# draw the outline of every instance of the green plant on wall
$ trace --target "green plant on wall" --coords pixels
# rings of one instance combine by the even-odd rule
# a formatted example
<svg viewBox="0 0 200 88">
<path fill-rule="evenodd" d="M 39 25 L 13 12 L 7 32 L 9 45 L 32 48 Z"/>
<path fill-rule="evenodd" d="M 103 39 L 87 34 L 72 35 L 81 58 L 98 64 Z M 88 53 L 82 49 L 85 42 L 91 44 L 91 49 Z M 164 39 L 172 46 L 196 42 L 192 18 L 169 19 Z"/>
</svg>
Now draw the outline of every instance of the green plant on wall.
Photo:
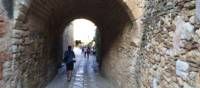
<svg viewBox="0 0 200 88">
<path fill-rule="evenodd" d="M 101 39 L 99 30 L 96 30 L 95 39 L 94 37 L 95 42 L 96 52 L 96 54 L 97 61 L 100 65 L 101 61 Z"/>
</svg>

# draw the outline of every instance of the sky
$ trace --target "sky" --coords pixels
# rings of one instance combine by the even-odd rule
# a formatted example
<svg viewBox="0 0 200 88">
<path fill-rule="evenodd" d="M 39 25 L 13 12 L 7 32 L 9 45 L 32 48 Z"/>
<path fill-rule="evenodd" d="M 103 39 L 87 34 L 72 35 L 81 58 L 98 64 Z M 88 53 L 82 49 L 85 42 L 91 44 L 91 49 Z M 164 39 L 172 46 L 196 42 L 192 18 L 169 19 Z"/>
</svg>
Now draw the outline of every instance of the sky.
<svg viewBox="0 0 200 88">
<path fill-rule="evenodd" d="M 95 35 L 95 31 L 97 27 L 96 26 L 94 23 L 88 20 L 84 19 L 77 19 L 72 22 L 74 30 L 74 40 L 80 40 L 84 42 L 88 42 L 92 40 L 93 40 L 93 39 Z"/>
</svg>

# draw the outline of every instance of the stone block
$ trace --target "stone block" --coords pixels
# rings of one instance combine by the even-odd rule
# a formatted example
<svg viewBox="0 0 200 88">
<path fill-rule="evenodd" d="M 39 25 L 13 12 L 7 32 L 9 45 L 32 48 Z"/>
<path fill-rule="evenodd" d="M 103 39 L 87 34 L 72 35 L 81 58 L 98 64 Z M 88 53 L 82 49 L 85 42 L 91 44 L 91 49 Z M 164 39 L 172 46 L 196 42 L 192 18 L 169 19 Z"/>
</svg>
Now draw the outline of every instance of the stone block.
<svg viewBox="0 0 200 88">
<path fill-rule="evenodd" d="M 178 16 L 176 20 L 176 30 L 173 37 L 173 45 L 175 49 L 180 49 L 180 41 L 183 40 L 191 40 L 192 38 L 193 33 L 194 35 L 194 26 L 192 25 L 188 22 L 183 21 L 183 18 L 179 16 Z"/>
<path fill-rule="evenodd" d="M 196 0 L 196 10 L 195 11 L 197 20 L 200 24 L 200 13 L 199 15 L 200 11 L 200 0 Z"/>
<path fill-rule="evenodd" d="M 24 39 L 24 45 L 28 45 L 32 43 L 33 43 L 34 40 L 27 37 Z"/>
<path fill-rule="evenodd" d="M 181 39 L 185 39 L 190 40 L 191 39 L 191 35 L 194 31 L 194 26 L 189 23 L 185 23 L 183 26 L 183 30 L 182 28 L 183 31 L 181 33 Z"/>
<path fill-rule="evenodd" d="M 4 52 L 0 52 L 0 63 L 4 62 L 8 60 L 9 56 L 8 54 Z"/>
<path fill-rule="evenodd" d="M 200 88 L 200 72 L 198 72 L 196 79 L 196 87 L 199 88 Z"/>
<path fill-rule="evenodd" d="M 0 37 L 4 37 L 3 36 L 5 33 L 5 22 L 3 17 L 1 15 L 0 17 Z"/>
<path fill-rule="evenodd" d="M 196 32 L 195 32 L 200 38 L 200 29 L 196 30 Z"/>
<path fill-rule="evenodd" d="M 157 88 L 158 86 L 158 80 L 155 78 L 154 77 L 152 84 L 152 88 Z"/>
<path fill-rule="evenodd" d="M 29 29 L 27 25 L 22 22 L 24 21 L 20 21 L 16 22 L 16 23 L 14 28 L 18 30 L 22 30 L 26 31 L 29 30 Z"/>
<path fill-rule="evenodd" d="M 189 52 L 188 51 L 187 56 L 194 57 L 200 57 L 200 53 L 199 50 L 194 50 Z"/>
<path fill-rule="evenodd" d="M 18 50 L 18 46 L 17 45 L 13 45 L 12 48 L 12 53 L 16 53 L 20 50 Z"/>
<path fill-rule="evenodd" d="M 0 80 L 4 79 L 3 78 L 3 63 L 0 63 Z"/>
<path fill-rule="evenodd" d="M 4 79 L 3 78 L 3 63 L 7 61 L 9 59 L 9 55 L 8 54 L 4 52 L 0 52 L 0 80 Z"/>
<path fill-rule="evenodd" d="M 193 17 L 189 17 L 191 18 L 189 20 L 191 24 L 195 24 L 195 16 L 191 16 Z"/>
<path fill-rule="evenodd" d="M 195 88 L 186 83 L 184 83 L 184 87 L 182 88 Z"/>
<path fill-rule="evenodd" d="M 19 45 L 23 43 L 23 39 L 13 39 L 12 42 L 13 45 Z"/>
<path fill-rule="evenodd" d="M 23 37 L 23 31 L 21 30 L 13 30 L 12 33 L 12 38 L 18 38 L 19 39 Z"/>
<path fill-rule="evenodd" d="M 184 4 L 184 8 L 189 9 L 195 9 L 195 1 L 190 1 L 192 2 L 188 2 Z"/>
<path fill-rule="evenodd" d="M 188 74 L 189 64 L 186 62 L 179 60 L 177 61 L 176 62 L 176 74 L 182 78 L 182 79 L 186 80 L 188 78 Z"/>
<path fill-rule="evenodd" d="M 11 63 L 8 61 L 4 63 L 3 66 L 3 79 L 6 81 L 10 80 L 10 76 L 14 75 L 13 74 L 11 68 L 12 70 L 11 65 Z M 12 88 L 10 87 L 8 87 L 8 88 Z M 7 88 L 7 87 L 6 87 L 6 88 Z"/>
</svg>

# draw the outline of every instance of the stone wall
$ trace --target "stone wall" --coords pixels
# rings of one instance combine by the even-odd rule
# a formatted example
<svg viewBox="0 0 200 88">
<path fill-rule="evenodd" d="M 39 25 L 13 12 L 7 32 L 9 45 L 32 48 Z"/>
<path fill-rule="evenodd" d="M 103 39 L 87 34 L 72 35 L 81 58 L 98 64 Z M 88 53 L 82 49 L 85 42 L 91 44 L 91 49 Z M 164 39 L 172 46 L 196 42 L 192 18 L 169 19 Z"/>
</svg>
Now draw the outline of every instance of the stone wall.
<svg viewBox="0 0 200 88">
<path fill-rule="evenodd" d="M 103 59 L 102 66 L 102 71 L 106 78 L 108 78 L 110 82 L 114 87 L 115 88 L 140 88 L 137 80 L 139 75 L 136 72 L 136 66 L 137 60 L 140 54 L 140 49 L 143 32 L 143 22 L 141 21 L 143 17 L 143 7 L 140 7 L 143 5 L 143 1 L 133 0 L 124 0 L 125 6 L 129 8 L 125 10 L 129 12 L 130 12 L 131 16 L 134 16 L 131 20 L 124 22 L 126 24 L 120 29 L 123 29 L 120 34 L 121 35 L 117 36 L 112 44 L 109 48 L 109 49 L 102 46 L 102 49 L 108 50 L 101 53 L 104 55 L 106 51 L 106 55 L 101 59 Z M 105 36 L 103 33 L 101 36 Z M 112 35 L 110 34 L 110 36 L 114 36 Z"/>
<path fill-rule="evenodd" d="M 53 79 L 56 74 L 60 64 L 62 60 L 62 38 L 63 36 L 58 34 L 59 32 L 59 28 L 54 28 L 56 27 L 49 26 L 50 22 L 47 22 L 45 18 L 38 17 L 38 14 L 34 14 L 31 12 L 29 12 L 30 15 L 25 16 L 28 12 L 28 7 L 27 5 L 23 3 L 19 4 L 21 5 L 16 8 L 17 10 L 15 14 L 15 22 L 16 22 L 14 27 L 12 37 L 13 41 L 12 50 L 14 60 L 13 61 L 14 71 L 15 75 L 12 75 L 8 78 L 12 78 L 12 84 L 8 84 L 5 88 L 42 88 L 52 79 Z M 58 30 L 53 30 L 56 29 Z"/>
<path fill-rule="evenodd" d="M 196 20 L 195 11 L 195 0 L 165 0 L 167 1 L 159 0 L 154 1 L 149 1 L 145 4 L 144 21 L 144 31 L 143 40 L 141 48 L 141 53 L 138 58 L 138 62 L 136 66 L 139 66 L 136 71 L 139 73 L 138 78 L 139 88 L 150 88 L 148 87 L 155 88 L 199 88 L 199 82 L 200 74 L 199 70 L 200 50 L 200 45 L 199 38 L 200 40 L 199 31 L 199 25 Z"/>
<path fill-rule="evenodd" d="M 73 35 L 74 37 L 73 33 L 74 35 L 73 30 L 74 27 L 72 23 L 70 23 L 65 29 L 64 33 L 63 34 L 63 52 L 67 50 L 69 45 L 74 46 L 74 40 Z"/>
<path fill-rule="evenodd" d="M 45 86 L 45 84 L 53 78 L 57 72 L 58 67 L 61 62 L 63 51 L 63 35 L 65 26 L 72 20 L 80 17 L 88 19 L 94 22 L 98 27 L 101 36 L 102 58 L 101 73 L 117 88 L 200 88 L 200 78 L 199 64 L 200 50 L 200 28 L 198 20 L 199 18 L 199 0 L 137 0 L 108 0 L 104 1 L 98 0 L 92 0 L 87 2 L 64 0 L 57 1 L 55 0 L 35 0 L 30 3 L 29 0 L 18 0 L 15 2 L 14 20 L 12 20 L 12 5 L 4 8 L 1 2 L 0 4 L 0 79 L 4 79 L 0 83 L 1 84 L 5 83 L 4 88 L 41 88 Z M 10 59 L 11 53 L 12 53 L 12 59 Z M 15 26 L 12 25 L 14 22 Z M 3 0 L 5 5 L 5 0 Z"/>
<path fill-rule="evenodd" d="M 114 85 L 114 88 L 138 88 L 136 79 L 137 79 L 135 71 L 135 66 L 137 58 L 135 57 L 138 57 L 138 52 L 140 49 L 133 40 L 132 34 L 134 34 L 136 28 L 132 29 L 131 29 L 130 25 L 127 24 L 127 25 L 124 30 L 122 34 L 112 45 L 110 50 L 104 58 L 103 56 L 103 70 L 106 75 L 107 79 L 108 77 L 112 85 Z"/>
<path fill-rule="evenodd" d="M 193 0 L 166 0 L 168 1 L 156 0 L 151 1 L 145 0 L 138 1 L 136 0 L 125 0 L 132 12 L 135 17 L 135 20 L 133 20 L 134 28 L 131 28 L 133 32 L 129 31 L 127 32 L 121 33 L 126 35 L 120 37 L 123 39 L 118 39 L 112 46 L 106 57 L 104 57 L 103 61 L 105 72 L 111 80 L 111 84 L 112 83 L 117 86 L 114 88 L 151 88 L 198 88 L 200 83 L 199 82 L 199 59 L 200 55 L 199 28 L 199 24 L 197 19 L 199 10 L 195 6 L 200 5 Z M 139 13 L 133 13 L 137 11 Z"/>
<path fill-rule="evenodd" d="M 9 76 L 8 72 L 13 72 L 11 70 L 10 64 L 11 60 L 10 46 L 11 48 L 11 38 L 10 36 L 12 32 L 11 33 L 12 23 L 13 23 L 11 18 L 9 18 L 8 11 L 5 6 L 5 4 L 10 5 L 10 3 L 6 3 L 2 1 L 0 1 L 0 88 L 4 88 L 4 87 L 6 84 L 5 80 L 10 80 L 5 78 Z M 13 73 L 9 73 L 11 74 Z"/>
</svg>

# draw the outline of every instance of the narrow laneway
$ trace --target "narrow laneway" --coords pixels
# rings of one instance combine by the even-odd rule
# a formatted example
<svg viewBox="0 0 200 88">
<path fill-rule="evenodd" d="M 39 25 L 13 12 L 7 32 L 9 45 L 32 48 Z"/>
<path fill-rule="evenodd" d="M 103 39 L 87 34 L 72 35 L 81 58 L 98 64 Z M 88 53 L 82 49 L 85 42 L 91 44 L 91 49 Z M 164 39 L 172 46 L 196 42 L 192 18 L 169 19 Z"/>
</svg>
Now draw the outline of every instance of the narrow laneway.
<svg viewBox="0 0 200 88">
<path fill-rule="evenodd" d="M 90 58 L 89 59 L 83 58 L 85 57 L 81 54 L 81 50 L 79 48 L 75 48 L 74 50 L 76 54 L 76 61 L 75 68 L 71 82 L 67 82 L 65 67 L 64 63 L 63 66 L 61 69 L 60 68 L 58 74 L 50 84 L 48 84 L 46 88 L 111 88 L 111 84 L 110 86 L 109 83 L 99 75 L 98 70 L 98 65 L 97 65 L 95 56 L 90 56 Z"/>
<path fill-rule="evenodd" d="M 200 88 L 200 0 L 0 0 L 0 88 Z M 64 51 L 69 47 L 67 46 L 79 46 L 84 47 L 84 51 L 96 51 L 96 57 L 91 55 L 91 57 L 88 61 L 81 53 L 81 49 L 75 48 L 76 56 L 77 61 L 74 66 L 73 78 L 71 82 L 67 82 L 66 72 L 66 68 L 62 61 Z M 91 25 L 86 25 L 89 23 L 83 20 L 90 21 Z M 97 60 L 100 65 L 95 62 Z"/>
</svg>

